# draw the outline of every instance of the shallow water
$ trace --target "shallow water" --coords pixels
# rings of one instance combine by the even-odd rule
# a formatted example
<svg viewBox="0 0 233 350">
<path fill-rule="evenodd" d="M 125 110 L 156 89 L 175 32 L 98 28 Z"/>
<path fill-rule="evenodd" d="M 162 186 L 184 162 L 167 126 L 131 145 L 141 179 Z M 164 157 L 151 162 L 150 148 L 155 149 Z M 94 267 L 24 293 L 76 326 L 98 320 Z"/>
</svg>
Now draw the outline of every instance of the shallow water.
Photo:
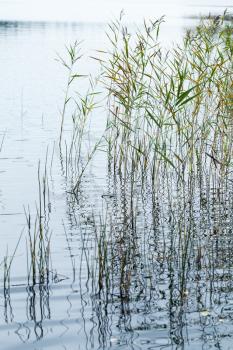
<svg viewBox="0 0 233 350">
<path fill-rule="evenodd" d="M 179 262 L 168 259 L 172 224 L 165 219 L 169 216 L 165 193 L 160 193 L 164 201 L 152 202 L 151 192 L 134 193 L 137 203 L 137 224 L 138 238 L 134 252 L 136 257 L 132 262 L 134 272 L 131 288 L 132 300 L 120 301 L 117 286 L 113 288 L 109 302 L 97 293 L 91 282 L 88 260 L 95 266 L 95 228 L 92 215 L 95 208 L 97 224 L 99 219 L 99 213 L 111 215 L 116 237 L 127 230 L 128 224 L 127 207 L 129 191 L 127 185 L 119 183 L 119 179 L 112 181 L 107 171 L 103 171 L 104 157 L 99 157 L 84 180 L 78 203 L 66 192 L 67 184 L 57 145 L 60 117 L 67 75 L 61 64 L 56 61 L 57 53 L 64 55 L 64 45 L 77 40 L 83 40 L 82 49 L 86 58 L 80 61 L 79 69 L 82 74 L 96 71 L 96 65 L 89 57 L 98 48 L 105 44 L 105 20 L 118 13 L 123 6 L 113 1 L 96 6 L 91 12 L 86 9 L 93 5 L 88 2 L 74 16 L 71 2 L 57 4 L 56 9 L 50 13 L 48 6 L 55 6 L 52 1 L 33 6 L 27 1 L 0 2 L 1 15 L 0 32 L 0 87 L 1 115 L 0 138 L 4 137 L 0 158 L 0 230 L 1 234 L 0 263 L 7 251 L 10 256 L 13 252 L 26 221 L 23 208 L 29 206 L 33 215 L 36 211 L 35 201 L 38 201 L 38 163 L 40 159 L 42 175 L 46 154 L 48 148 L 48 172 L 50 195 L 46 208 L 45 224 L 52 236 L 52 262 L 54 275 L 49 286 L 27 287 L 26 242 L 22 239 L 12 264 L 11 275 L 11 288 L 6 295 L 1 282 L 0 303 L 1 310 L 0 321 L 1 349 L 164 349 L 231 349 L 233 304 L 231 247 L 233 243 L 231 238 L 232 224 L 232 189 L 230 181 L 224 188 L 211 187 L 203 191 L 203 206 L 198 207 L 190 220 L 198 220 L 195 229 L 199 232 L 197 241 L 194 245 L 194 265 L 188 264 L 189 282 L 186 287 L 187 299 L 181 306 L 178 293 L 179 278 L 177 274 Z M 221 13 L 230 3 L 204 1 L 201 5 L 191 2 L 185 6 L 181 1 L 171 7 L 171 3 L 167 2 L 157 7 L 150 1 L 144 3 L 127 1 L 124 6 L 129 21 L 137 21 L 153 11 L 157 15 L 168 14 L 168 19 L 162 31 L 162 39 L 166 46 L 179 39 L 185 28 L 194 25 L 195 20 L 188 18 L 201 13 Z M 95 121 L 95 139 L 101 132 L 102 118 L 98 116 Z M 209 262 L 217 244 L 219 253 L 214 259 L 213 267 Z M 216 235 L 216 227 L 225 226 L 220 240 Z M 27 20 L 60 20 L 69 22 L 27 22 Z M 182 206 L 177 198 L 177 206 L 174 210 L 177 217 Z M 174 282 L 169 271 L 169 264 L 174 264 Z M 70 130 L 70 119 L 65 122 L 65 135 Z M 85 78 L 77 88 L 87 89 Z M 130 247 L 130 232 L 124 247 Z M 117 240 L 113 242 L 120 250 L 121 246 Z M 158 228 L 154 226 L 156 217 L 159 221 Z M 203 249 L 209 252 L 205 257 L 202 253 Z M 116 262 L 116 277 L 119 273 Z M 73 266 L 77 271 L 73 276 Z M 170 288 L 173 280 L 174 289 Z"/>
</svg>

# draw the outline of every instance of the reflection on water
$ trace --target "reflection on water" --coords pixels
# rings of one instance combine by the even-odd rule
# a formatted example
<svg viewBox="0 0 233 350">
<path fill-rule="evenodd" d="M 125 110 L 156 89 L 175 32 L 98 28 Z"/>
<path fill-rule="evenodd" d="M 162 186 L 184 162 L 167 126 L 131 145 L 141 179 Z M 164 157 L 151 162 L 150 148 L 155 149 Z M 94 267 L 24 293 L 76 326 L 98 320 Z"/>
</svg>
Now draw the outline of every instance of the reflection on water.
<svg viewBox="0 0 233 350">
<path fill-rule="evenodd" d="M 14 259 L 10 284 L 4 288 L 1 280 L 0 304 L 1 308 L 0 325 L 1 342 L 4 349 L 148 349 L 230 349 L 232 342 L 233 292 L 232 277 L 233 270 L 232 251 L 233 183 L 231 177 L 206 179 L 198 186 L 191 184 L 185 188 L 168 175 L 161 174 L 160 190 L 156 192 L 152 185 L 150 176 L 143 180 L 143 188 L 130 178 L 123 178 L 109 167 L 107 174 L 103 174 L 103 170 L 97 170 L 92 178 L 86 177 L 76 198 L 70 194 L 70 186 L 65 168 L 60 162 L 60 154 L 54 144 L 58 134 L 59 109 L 66 77 L 60 66 L 54 62 L 55 52 L 62 52 L 64 44 L 80 37 L 86 39 L 85 50 L 104 42 L 102 25 L 1 21 L 0 26 L 1 63 L 0 68 L 2 83 L 0 88 L 1 106 L 0 146 L 2 135 L 6 135 L 0 155 L 0 214 L 1 238 L 0 259 L 1 267 L 8 246 L 10 253 L 14 251 L 18 235 L 25 222 L 23 203 L 34 208 L 34 201 L 38 196 L 37 169 L 38 159 L 44 159 L 48 146 L 49 156 L 47 175 L 50 190 L 46 192 L 46 211 L 39 215 L 44 232 L 52 232 L 52 259 L 50 267 L 51 278 L 33 282 L 28 279 L 29 264 L 24 241 L 22 241 Z M 89 71 L 90 60 L 81 63 L 80 71 Z M 179 21 L 174 26 L 179 33 L 184 29 Z M 32 214 L 38 214 L 37 207 Z M 70 127 L 67 121 L 66 128 Z"/>
<path fill-rule="evenodd" d="M 76 270 L 69 282 L 60 280 L 51 283 L 28 286 L 14 285 L 3 294 L 3 316 L 0 330 L 7 349 L 14 349 L 16 344 L 21 349 L 61 348 L 76 349 L 78 341 L 81 349 L 130 349 L 161 349 L 165 347 L 169 349 L 230 349 L 233 334 L 232 325 L 233 269 L 232 247 L 233 188 L 231 178 L 206 180 L 199 188 L 194 183 L 185 188 L 169 176 L 161 180 L 159 192 L 152 189 L 150 176 L 144 180 L 143 188 L 136 182 L 132 185 L 131 178 L 127 180 L 109 171 L 108 176 L 108 186 L 100 201 L 102 208 L 87 201 L 90 196 L 89 190 L 83 185 L 78 194 L 78 200 L 71 195 L 67 194 L 67 211 L 68 217 L 66 237 L 67 243 L 64 247 L 68 252 L 65 262 Z M 10 339 L 6 338 L 7 329 Z"/>
</svg>

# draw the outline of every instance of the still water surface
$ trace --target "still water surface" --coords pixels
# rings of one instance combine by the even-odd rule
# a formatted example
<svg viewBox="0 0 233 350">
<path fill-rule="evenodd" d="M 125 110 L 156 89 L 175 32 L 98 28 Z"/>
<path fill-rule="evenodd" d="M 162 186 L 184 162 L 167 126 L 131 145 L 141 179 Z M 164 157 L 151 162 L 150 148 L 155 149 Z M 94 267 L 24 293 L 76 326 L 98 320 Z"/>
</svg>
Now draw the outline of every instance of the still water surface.
<svg viewBox="0 0 233 350">
<path fill-rule="evenodd" d="M 159 287 L 156 299 L 146 305 L 141 301 L 134 304 L 132 315 L 123 321 L 117 302 L 106 319 L 102 313 L 100 301 L 94 299 L 86 284 L 87 270 L 84 263 L 81 274 L 80 263 L 83 259 L 83 226 L 88 226 L 85 221 L 75 225 L 71 213 L 70 202 L 65 193 L 66 187 L 64 174 L 61 166 L 59 152 L 56 145 L 59 133 L 60 112 L 64 96 L 64 89 L 67 77 L 60 63 L 56 61 L 57 53 L 64 54 L 64 45 L 83 39 L 83 49 L 86 59 L 80 61 L 79 69 L 81 74 L 95 72 L 96 66 L 88 57 L 97 49 L 105 45 L 105 21 L 118 14 L 123 7 L 129 21 L 138 22 L 142 17 L 167 15 L 167 21 L 162 31 L 162 39 L 165 45 L 178 40 L 186 27 L 194 25 L 195 21 L 189 17 L 203 13 L 222 13 L 226 7 L 232 6 L 229 0 L 224 1 L 181 2 L 143 2 L 127 0 L 124 4 L 114 1 L 97 3 L 88 1 L 79 8 L 74 1 L 58 2 L 0 1 L 0 75 L 1 79 L 0 90 L 0 138 L 5 137 L 0 157 L 0 230 L 1 234 L 0 257 L 1 262 L 8 248 L 9 255 L 13 252 L 21 231 L 25 225 L 24 206 L 30 206 L 32 213 L 35 213 L 35 203 L 38 199 L 37 169 L 39 159 L 43 165 L 47 149 L 49 153 L 49 163 L 53 157 L 51 172 L 49 171 L 51 211 L 49 229 L 52 233 L 52 253 L 53 265 L 59 274 L 49 288 L 31 290 L 26 287 L 25 242 L 21 242 L 13 262 L 11 281 L 12 285 L 10 299 L 4 298 L 1 282 L 0 349 L 13 349 L 115 349 L 231 349 L 232 330 L 229 326 L 233 312 L 233 294 L 229 299 L 227 306 L 221 303 L 227 295 L 221 295 L 219 305 L 211 315 L 202 311 L 201 317 L 194 305 L 190 305 L 187 314 L 188 320 L 183 330 L 184 343 L 180 345 L 171 340 L 170 327 L 167 315 L 167 295 L 168 283 L 165 278 L 158 278 Z M 87 175 L 85 193 L 77 209 L 86 222 L 90 220 L 94 202 L 101 212 L 102 196 L 109 190 L 102 164 L 99 158 L 92 171 L 91 180 Z M 70 254 L 75 257 L 76 277 L 74 284 Z M 96 119 L 96 138 L 101 130 L 101 120 Z M 81 90 L 86 88 L 86 81 L 82 82 Z M 69 120 L 64 127 L 69 131 Z M 62 224 L 66 227 L 66 235 Z M 223 294 L 225 286 L 221 286 Z"/>
</svg>

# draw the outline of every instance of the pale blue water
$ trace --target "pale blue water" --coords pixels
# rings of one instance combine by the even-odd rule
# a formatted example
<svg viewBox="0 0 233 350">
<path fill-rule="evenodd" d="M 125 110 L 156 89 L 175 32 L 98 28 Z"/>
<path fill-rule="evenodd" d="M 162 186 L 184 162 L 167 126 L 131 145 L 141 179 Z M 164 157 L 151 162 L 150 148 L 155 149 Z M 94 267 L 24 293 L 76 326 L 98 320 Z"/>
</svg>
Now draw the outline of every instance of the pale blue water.
<svg viewBox="0 0 233 350">
<path fill-rule="evenodd" d="M 78 267 L 80 263 L 82 240 L 79 236 L 73 237 L 74 230 L 69 222 L 64 180 L 59 159 L 59 150 L 53 145 L 57 140 L 59 132 L 60 111 L 62 106 L 66 77 L 65 69 L 55 60 L 57 53 L 64 54 L 64 46 L 76 40 L 84 40 L 82 47 L 86 58 L 80 61 L 79 67 L 81 74 L 96 70 L 96 66 L 89 57 L 97 49 L 105 45 L 105 34 L 106 22 L 119 14 L 123 7 L 128 21 L 139 23 L 142 18 L 152 17 L 156 18 L 164 14 L 168 17 L 162 33 L 162 39 L 166 44 L 179 39 L 185 27 L 195 23 L 189 16 L 212 13 L 218 14 L 232 6 L 232 1 L 227 0 L 185 1 L 114 1 L 87 1 L 79 3 L 73 0 L 61 1 L 32 1 L 0 0 L 0 87 L 0 140 L 5 135 L 0 158 L 0 263 L 8 250 L 12 253 L 25 222 L 23 206 L 29 205 L 35 212 L 35 202 L 38 198 L 37 181 L 37 168 L 39 159 L 43 162 L 48 147 L 50 158 L 54 148 L 53 169 L 50 175 L 51 185 L 51 199 L 52 209 L 50 226 L 53 233 L 53 263 L 60 275 L 65 276 L 63 282 L 52 285 L 48 295 L 48 290 L 42 291 L 36 290 L 36 297 L 24 285 L 26 273 L 25 260 L 25 242 L 21 244 L 14 260 L 12 278 L 14 286 L 11 293 L 11 304 L 6 307 L 2 288 L 0 303 L 0 350 L 17 349 L 68 349 L 105 349 L 100 341 L 90 299 L 80 291 L 80 281 L 72 286 L 72 273 L 66 238 L 61 222 L 66 222 L 66 226 Z M 169 331 L 163 327 L 122 335 L 117 331 L 113 320 L 114 331 L 108 334 L 107 348 L 120 349 L 188 349 L 189 345 L 182 347 L 170 345 Z M 89 194 L 92 199 L 104 192 L 104 179 L 101 179 L 101 159 L 95 170 L 98 186 L 95 191 Z M 197 341 L 192 349 L 218 348 L 211 343 L 211 347 L 205 347 L 197 330 Z M 226 335 L 222 349 L 231 349 Z M 161 324 L 163 318 L 162 305 L 161 310 L 156 316 Z M 87 84 L 84 80 L 80 88 L 86 89 Z M 99 121 L 96 120 L 96 129 L 98 134 Z M 86 205 L 85 210 L 91 212 L 91 208 Z M 64 126 L 69 129 L 69 119 Z M 36 307 L 33 302 L 36 298 Z"/>
<path fill-rule="evenodd" d="M 137 20 L 143 17 L 165 15 L 173 17 L 177 17 L 190 14 L 199 14 L 205 12 L 222 12 L 224 9 L 233 7 L 231 0 L 195 0 L 166 0 L 162 1 L 146 0 L 142 1 L 128 0 L 124 1 L 110 0 L 102 0 L 98 1 L 92 0 L 83 1 L 69 0 L 43 0 L 39 1 L 35 0 L 0 0 L 1 9 L 0 18 L 12 20 L 48 20 L 71 21 L 94 22 L 102 22 L 111 19 L 124 9 L 130 20 Z"/>
</svg>

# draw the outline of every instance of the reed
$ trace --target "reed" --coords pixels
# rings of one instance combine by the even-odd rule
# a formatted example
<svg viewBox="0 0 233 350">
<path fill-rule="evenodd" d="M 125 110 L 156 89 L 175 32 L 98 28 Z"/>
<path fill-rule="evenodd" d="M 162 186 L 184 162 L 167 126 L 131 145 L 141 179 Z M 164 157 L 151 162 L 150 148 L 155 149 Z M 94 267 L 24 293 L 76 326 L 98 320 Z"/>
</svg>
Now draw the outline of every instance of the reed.
<svg viewBox="0 0 233 350">
<path fill-rule="evenodd" d="M 87 108 L 90 117 L 103 113 L 106 118 L 106 124 L 100 147 L 106 153 L 107 192 L 103 197 L 103 212 L 96 212 L 97 205 L 93 203 L 93 213 L 89 229 L 92 234 L 82 236 L 87 273 L 86 290 L 90 290 L 97 319 L 102 346 L 106 346 L 106 323 L 112 312 L 126 332 L 133 329 L 136 309 L 145 314 L 151 312 L 156 314 L 160 307 L 167 312 L 168 317 L 166 325 L 170 330 L 173 344 L 183 344 L 185 340 L 182 332 L 185 319 L 185 311 L 193 301 L 202 317 L 211 306 L 218 292 L 213 286 L 216 279 L 225 278 L 225 272 L 217 272 L 220 266 L 224 266 L 222 253 L 227 251 L 226 242 L 221 238 L 222 226 L 231 211 L 231 202 L 228 195 L 232 190 L 232 75 L 233 34 L 232 17 L 218 17 L 203 18 L 197 27 L 185 33 L 182 43 L 166 50 L 160 42 L 160 28 L 164 19 L 153 22 L 144 22 L 143 26 L 133 32 L 123 25 L 122 18 L 110 24 L 108 33 L 109 49 L 94 58 L 100 63 L 100 73 L 93 91 L 101 92 L 101 103 L 89 103 L 93 108 Z M 81 136 L 73 137 L 71 150 L 74 154 L 67 163 L 70 169 L 71 191 L 80 208 L 82 199 L 82 177 L 99 148 L 95 147 L 88 158 L 83 149 L 84 136 L 88 120 L 83 118 L 90 95 L 90 90 L 86 96 L 84 112 L 80 102 L 76 121 L 74 125 L 74 134 Z M 205 284 L 205 293 L 200 297 L 200 280 Z M 228 242 L 231 234 L 228 226 L 226 234 Z M 95 245 L 87 249 L 90 239 Z M 72 172 L 76 167 L 81 167 L 82 171 Z M 81 166 L 85 157 L 87 166 Z M 229 264 L 229 277 L 233 273 Z M 86 215 L 82 211 L 82 221 Z M 204 299 L 204 295 L 208 295 L 209 299 Z M 78 129 L 79 121 L 82 132 Z"/>
<path fill-rule="evenodd" d="M 90 78 L 90 86 L 86 95 L 75 98 L 75 109 L 72 115 L 73 131 L 70 144 L 65 154 L 67 171 L 73 179 L 73 191 L 77 191 L 83 176 L 96 152 L 104 150 L 116 170 L 127 176 L 133 171 L 134 175 L 149 172 L 153 174 L 153 182 L 155 187 L 160 170 L 164 167 L 180 180 L 188 182 L 190 176 L 200 177 L 202 170 L 211 172 L 212 167 L 220 173 L 228 171 L 231 164 L 232 150 L 232 21 L 225 14 L 221 17 L 203 18 L 195 29 L 187 31 L 181 44 L 166 50 L 159 41 L 160 30 L 164 17 L 156 21 L 144 22 L 143 27 L 131 33 L 122 21 L 122 17 L 109 25 L 108 37 L 109 43 L 107 51 L 99 51 L 100 57 L 93 57 L 100 63 L 100 72 L 96 79 Z M 96 117 L 100 114 L 106 116 L 106 126 L 103 134 L 87 153 L 85 149 L 85 138 L 92 115 Z M 76 44 L 68 51 L 71 62 L 76 61 Z M 68 86 L 70 90 L 73 82 L 80 75 L 70 74 Z M 71 70 L 72 64 L 66 66 Z"/>
<path fill-rule="evenodd" d="M 81 59 L 82 55 L 80 55 L 80 48 L 79 50 L 80 43 L 76 41 L 75 42 L 75 43 L 66 48 L 68 59 L 64 60 L 59 54 L 58 57 L 58 61 L 62 63 L 62 64 L 67 70 L 68 71 L 67 84 L 65 91 L 65 95 L 63 107 L 61 113 L 60 135 L 59 138 L 59 146 L 61 147 L 63 132 L 65 117 L 67 107 L 72 98 L 69 94 L 71 85 L 77 78 L 83 77 L 84 76 L 74 73 L 74 68 L 77 62 L 77 61 Z"/>
<path fill-rule="evenodd" d="M 4 142 L 6 134 L 6 130 L 3 134 L 2 139 L 0 143 L 0 154 L 2 151 Z"/>
<path fill-rule="evenodd" d="M 10 254 L 9 256 L 8 249 L 3 261 L 3 283 L 4 295 L 5 295 L 10 292 L 10 287 L 11 283 L 10 276 L 12 264 L 14 259 L 19 245 L 24 232 L 24 229 L 23 229 L 20 235 L 15 248 L 11 256 Z"/>
<path fill-rule="evenodd" d="M 91 316 L 88 321 L 93 322 L 90 347 L 94 347 L 94 335 L 98 332 L 98 348 L 111 348 L 110 339 L 114 327 L 123 335 L 126 348 L 135 347 L 134 334 L 149 329 L 165 329 L 173 347 L 184 347 L 188 342 L 185 329 L 187 314 L 191 319 L 190 325 L 197 325 L 197 317 L 191 313 L 199 312 L 200 324 L 205 328 L 205 320 L 214 308 L 214 319 L 208 318 L 208 332 L 210 322 L 222 316 L 223 305 L 232 289 L 233 267 L 232 250 L 233 246 L 232 235 L 233 182 L 232 173 L 232 57 L 233 51 L 232 30 L 232 17 L 224 16 L 203 18 L 197 27 L 186 32 L 182 43 L 167 50 L 160 42 L 160 29 L 165 18 L 154 21 L 145 21 L 141 27 L 131 30 L 124 25 L 122 17 L 109 25 L 107 36 L 109 41 L 108 50 L 100 50 L 95 58 L 99 63 L 99 75 L 94 79 L 89 76 L 89 87 L 84 95 L 72 93 L 73 85 L 81 75 L 75 73 L 75 66 L 80 58 L 78 43 L 68 48 L 69 63 L 62 61 L 68 72 L 68 79 L 61 119 L 59 143 L 61 153 L 62 171 L 66 181 L 67 209 L 72 230 L 76 228 L 81 247 L 79 278 L 83 319 L 86 308 L 91 307 Z M 29 209 L 25 210 L 27 229 L 28 318 L 35 323 L 35 333 L 38 340 L 43 337 L 42 321 L 46 312 L 50 318 L 49 295 L 49 286 L 57 277 L 51 265 L 51 233 L 48 226 L 50 209 L 47 161 L 44 168 L 38 165 L 38 187 L 39 197 L 34 216 Z M 96 154 L 104 151 L 107 184 L 104 193 L 89 203 L 85 191 L 90 192 L 83 179 Z M 3 262 L 5 299 L 9 303 L 11 257 L 7 254 Z M 63 223 L 73 275 L 72 292 L 78 292 L 73 287 L 77 281 L 76 261 L 74 257 L 68 231 Z M 92 118 L 106 118 L 103 134 L 92 142 Z M 75 106 L 71 113 L 73 127 L 70 139 L 64 137 L 64 124 L 71 106 Z M 38 320 L 35 305 L 38 300 L 41 307 Z"/>
<path fill-rule="evenodd" d="M 3 261 L 3 287 L 4 293 L 10 292 L 11 282 L 10 276 L 13 262 L 15 260 L 15 256 L 23 237 L 25 237 L 26 241 L 27 260 L 26 261 L 27 281 L 28 287 L 32 286 L 33 287 L 37 285 L 47 285 L 55 278 L 55 274 L 52 269 L 50 244 L 51 240 L 51 234 L 49 230 L 49 217 L 51 209 L 50 196 L 48 184 L 47 169 L 47 155 L 43 175 L 41 175 L 41 167 L 39 161 L 38 170 L 38 182 L 39 202 L 36 206 L 36 211 L 34 215 L 32 215 L 29 208 L 27 210 L 24 208 L 26 220 L 26 230 L 24 228 L 21 233 L 16 246 L 12 255 L 6 254 Z M 28 233 L 25 235 L 25 231 Z"/>
<path fill-rule="evenodd" d="M 41 177 L 41 166 L 39 161 L 38 168 L 38 183 L 39 201 L 34 218 L 31 214 L 30 209 L 25 210 L 25 214 L 27 226 L 27 265 L 28 285 L 34 286 L 37 284 L 41 285 L 50 283 L 53 275 L 51 265 L 51 252 L 50 248 L 51 234 L 48 228 L 48 217 L 51 209 L 47 173 L 47 155 L 43 174 Z"/>
</svg>

